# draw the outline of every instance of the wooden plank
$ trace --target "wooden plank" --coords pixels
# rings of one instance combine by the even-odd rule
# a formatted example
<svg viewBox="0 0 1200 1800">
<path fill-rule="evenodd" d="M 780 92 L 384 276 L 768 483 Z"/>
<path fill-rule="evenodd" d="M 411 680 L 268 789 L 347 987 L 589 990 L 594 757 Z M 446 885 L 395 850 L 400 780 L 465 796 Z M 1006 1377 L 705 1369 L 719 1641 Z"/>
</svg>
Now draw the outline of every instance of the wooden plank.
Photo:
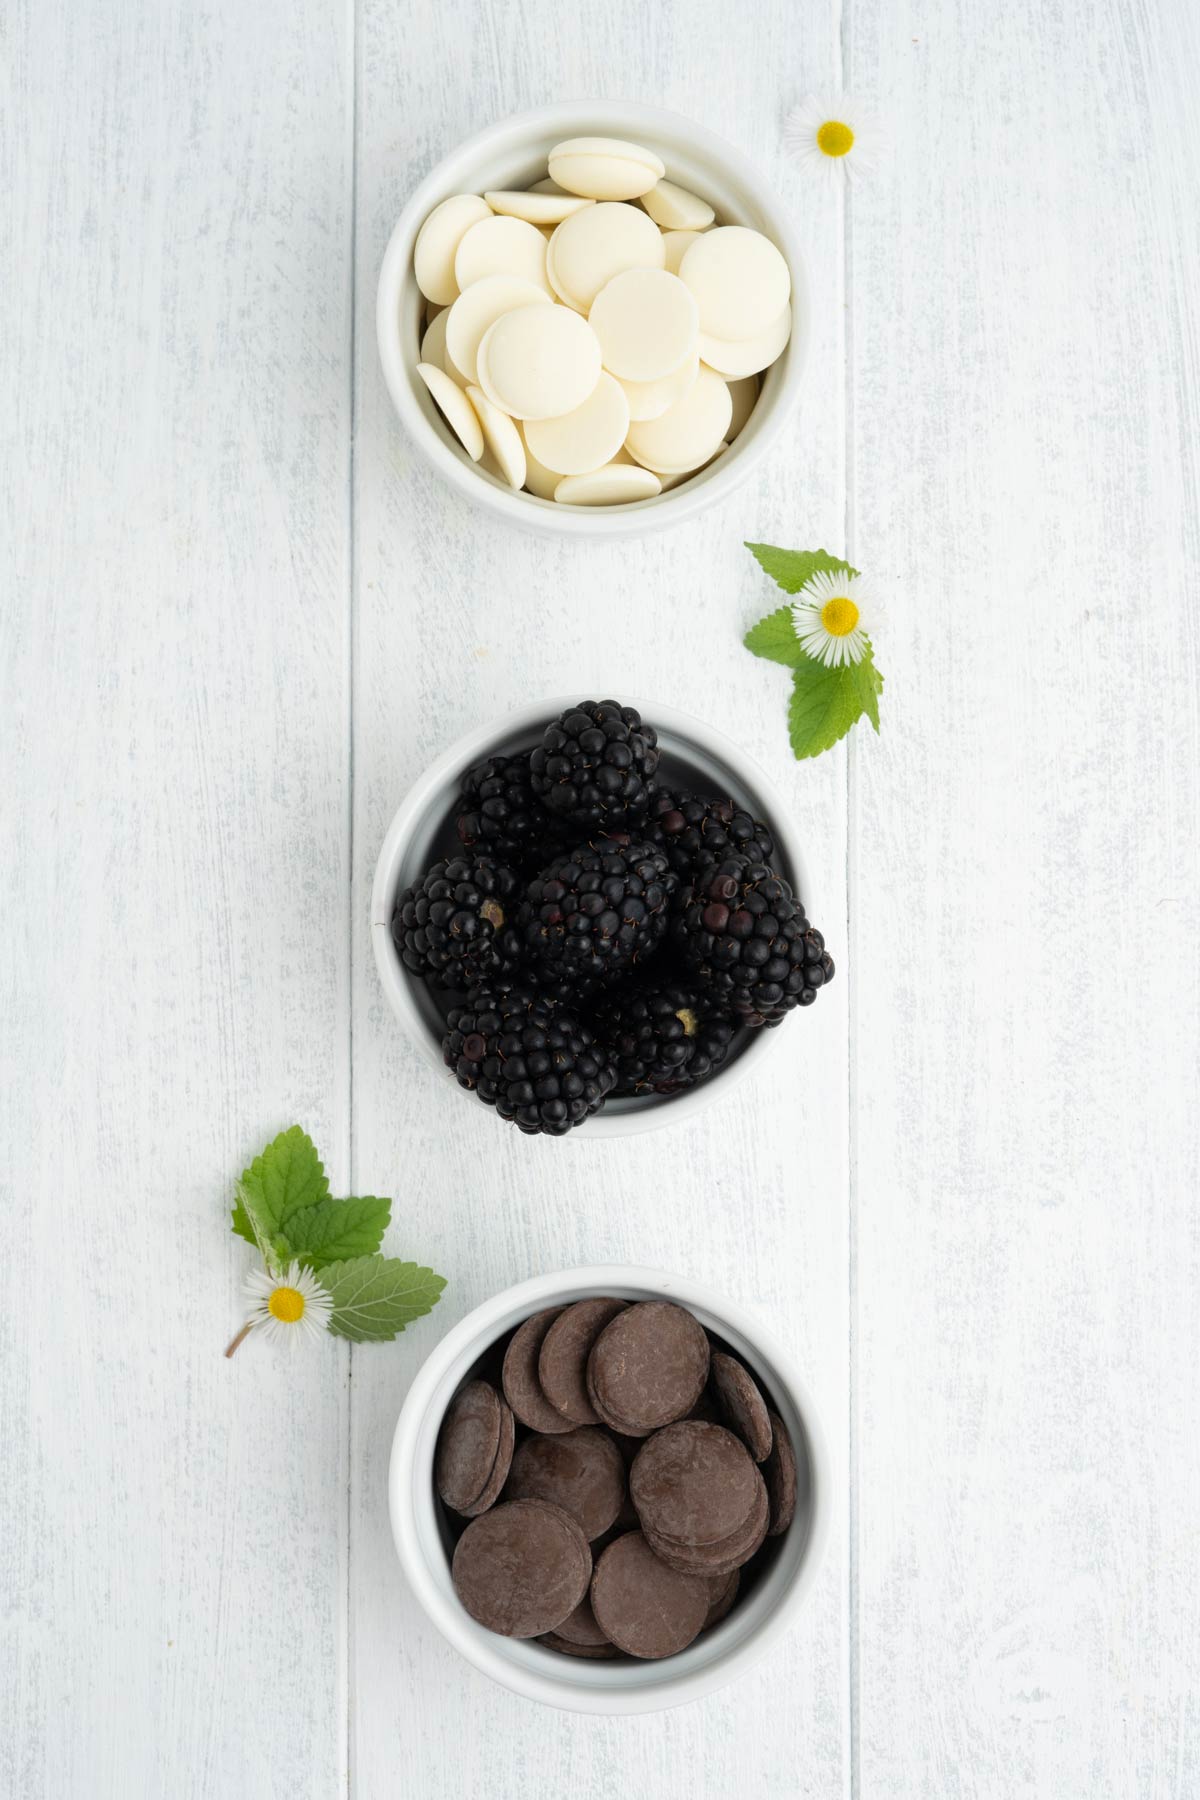
<svg viewBox="0 0 1200 1800">
<path fill-rule="evenodd" d="M 886 176 L 852 203 L 854 552 L 893 592 L 880 650 L 889 696 L 882 743 L 855 755 L 852 819 L 860 1595 L 858 1791 L 868 1800 L 1007 1794 L 1184 1797 L 1200 1786 L 1196 1693 L 1200 1227 L 1197 1223 L 1197 441 L 1198 18 L 1187 6 L 890 4 L 852 0 L 846 85 L 891 107 L 897 148 Z"/>
<path fill-rule="evenodd" d="M 10 8 L 5 27 L 4 185 L 11 218 L 4 291 L 3 706 L 3 1073 L 0 1118 L 7 1224 L 1 1309 L 5 1392 L 0 1559 L 0 1791 L 25 1796 L 334 1795 L 345 1775 L 346 1353 L 328 1344 L 297 1364 L 254 1343 L 225 1363 L 250 1254 L 227 1231 L 230 1180 L 269 1134 L 298 1117 L 312 1129 L 338 1178 L 348 1175 L 348 450 L 349 39 L 345 8 L 216 0 L 205 7 Z"/>
<path fill-rule="evenodd" d="M 367 936 L 367 904 L 375 856 L 392 812 L 423 767 L 471 724 L 543 694 L 638 691 L 712 719 L 760 758 L 793 801 L 813 859 L 816 902 L 836 956 L 844 934 L 844 769 L 840 755 L 799 769 L 786 748 L 786 679 L 740 650 L 738 635 L 774 594 L 741 546 L 742 538 L 836 542 L 843 522 L 840 292 L 822 292 L 802 414 L 771 465 L 733 500 L 682 531 L 621 546 L 561 545 L 497 526 L 456 497 L 421 463 L 392 415 L 374 351 L 373 286 L 384 242 L 409 191 L 433 163 L 486 121 L 567 95 L 642 96 L 701 119 L 741 144 L 802 210 L 814 270 L 840 270 L 839 217 L 782 162 L 778 111 L 795 68 L 832 62 L 833 25 L 776 0 L 757 8 L 754 31 L 730 33 L 728 8 L 714 2 L 646 7 L 624 0 L 597 13 L 566 12 L 537 0 L 499 31 L 493 7 L 457 0 L 427 16 L 415 41 L 396 30 L 394 10 L 373 0 L 362 8 L 358 214 L 355 1120 L 356 1180 L 395 1193 L 403 1251 L 432 1260 L 451 1280 L 438 1314 L 388 1350 L 354 1352 L 352 1460 L 352 1776 L 361 1800 L 392 1792 L 398 1779 L 426 1798 L 568 1792 L 597 1799 L 636 1786 L 662 1800 L 696 1791 L 835 1795 L 845 1789 L 845 1561 L 839 1542 L 805 1621 L 764 1667 L 702 1708 L 621 1723 L 532 1710 L 467 1668 L 424 1619 L 399 1574 L 384 1505 L 387 1459 L 398 1406 L 433 1337 L 498 1288 L 535 1271 L 606 1258 L 682 1267 L 751 1305 L 795 1350 L 821 1398 L 840 1470 L 846 1423 L 846 986 L 836 986 L 808 1016 L 785 1027 L 764 1075 L 693 1129 L 610 1143 L 530 1143 L 436 1080 L 420 1063 L 382 1001 Z"/>
</svg>

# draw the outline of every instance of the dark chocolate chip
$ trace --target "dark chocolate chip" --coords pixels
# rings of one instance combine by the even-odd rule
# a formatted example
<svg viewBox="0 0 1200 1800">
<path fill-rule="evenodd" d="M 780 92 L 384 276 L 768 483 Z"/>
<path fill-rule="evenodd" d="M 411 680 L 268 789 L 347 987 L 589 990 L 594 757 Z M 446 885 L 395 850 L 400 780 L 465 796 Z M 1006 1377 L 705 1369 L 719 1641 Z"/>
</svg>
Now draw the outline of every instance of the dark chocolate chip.
<svg viewBox="0 0 1200 1800">
<path fill-rule="evenodd" d="M 574 1611 L 557 1627 L 557 1635 L 574 1645 L 593 1647 L 607 1644 L 608 1640 L 595 1619 L 589 1598 L 585 1597 Z"/>
<path fill-rule="evenodd" d="M 453 1398 L 442 1420 L 435 1459 L 435 1486 L 444 1503 L 462 1514 L 478 1499 L 488 1482 L 495 1463 L 501 1435 L 502 1403 L 494 1388 L 487 1382 L 472 1379 Z"/>
<path fill-rule="evenodd" d="M 555 1307 L 543 1310 L 526 1320 L 518 1327 L 509 1344 L 503 1361 L 502 1382 L 506 1399 L 519 1420 L 533 1430 L 545 1433 L 565 1432 L 572 1429 L 571 1423 L 550 1404 L 541 1389 L 537 1371 L 540 1348 L 548 1331 L 563 1309 Z"/>
<path fill-rule="evenodd" d="M 636 1456 L 642 1447 L 644 1439 L 629 1436 L 609 1430 L 609 1435 L 620 1451 L 627 1474 Z M 614 1532 L 630 1529 L 637 1529 L 640 1524 L 628 1490 L 628 1481 L 621 1508 L 614 1526 Z M 594 1557 L 598 1554 L 593 1546 Z"/>
<path fill-rule="evenodd" d="M 740 1362 L 723 1352 L 714 1352 L 711 1361 L 710 1385 L 716 1399 L 722 1420 L 742 1441 L 755 1461 L 762 1463 L 770 1453 L 772 1441 L 772 1428 L 767 1406 L 754 1379 Z"/>
<path fill-rule="evenodd" d="M 758 1496 L 750 1518 L 740 1532 L 716 1544 L 697 1547 L 684 1546 L 650 1531 L 645 1534 L 655 1554 L 672 1568 L 695 1576 L 710 1577 L 725 1576 L 744 1565 L 758 1550 L 767 1534 L 770 1512 L 765 1485 L 756 1465 L 751 1464 L 758 1487 Z"/>
<path fill-rule="evenodd" d="M 537 1640 L 550 1649 L 560 1654 L 577 1658 L 593 1660 L 612 1660 L 621 1654 L 617 1648 L 606 1640 L 602 1644 L 590 1645 L 577 1644 L 554 1633 L 547 1633 Z"/>
<path fill-rule="evenodd" d="M 686 1415 L 698 1400 L 708 1376 L 709 1348 L 706 1332 L 689 1312 L 669 1302 L 651 1301 L 627 1307 L 604 1328 L 593 1346 L 588 1362 L 588 1393 L 602 1419 L 616 1431 L 632 1436 L 643 1436 Z"/>
<path fill-rule="evenodd" d="M 595 1570 L 591 1590 L 592 1608 L 599 1625 L 612 1643 L 632 1656 L 655 1659 L 673 1655 L 687 1646 L 702 1628 L 711 1602 L 708 1582 L 669 1569 L 653 1552 L 642 1534 L 632 1531 L 605 1549 Z"/>
<path fill-rule="evenodd" d="M 798 1483 L 797 1465 L 793 1448 L 785 1426 L 777 1414 L 771 1412 L 769 1416 L 773 1434 L 772 1450 L 762 1468 L 770 1503 L 769 1536 L 778 1536 L 785 1532 L 792 1522 L 796 1510 Z"/>
<path fill-rule="evenodd" d="M 712 1594 L 709 1610 L 704 1623 L 704 1630 L 709 1629 L 721 1621 L 730 1611 L 737 1597 L 741 1577 L 739 1570 L 735 1569 L 727 1577 L 710 1579 L 710 1589 Z"/>
<path fill-rule="evenodd" d="M 743 1442 L 721 1426 L 702 1421 L 682 1420 L 654 1434 L 643 1447 L 630 1470 L 630 1493 L 644 1530 L 686 1547 L 696 1548 L 724 1542 L 742 1531 L 754 1510 L 762 1484 Z"/>
<path fill-rule="evenodd" d="M 542 1343 L 538 1360 L 539 1383 L 546 1398 L 564 1418 L 576 1425 L 598 1425 L 601 1419 L 589 1400 L 586 1382 L 587 1361 L 593 1344 L 606 1325 L 625 1308 L 626 1303 L 613 1298 L 598 1297 L 579 1302 L 566 1308 L 552 1323 Z"/>
<path fill-rule="evenodd" d="M 626 1494 L 625 1466 L 618 1447 L 601 1428 L 581 1427 L 556 1435 L 535 1434 L 524 1439 L 513 1457 L 506 1498 L 547 1500 L 565 1508 L 576 1518 L 589 1541 L 607 1531 L 617 1518 Z"/>
<path fill-rule="evenodd" d="M 586 1539 L 576 1521 L 562 1509 L 545 1502 L 525 1500 L 500 1504 L 471 1522 L 456 1545 L 451 1576 L 462 1605 L 479 1624 L 503 1635 L 528 1639 L 554 1630 L 573 1612 L 588 1591 L 592 1560 Z"/>
<path fill-rule="evenodd" d="M 508 1476 L 514 1451 L 515 1435 L 514 1415 L 506 1402 L 501 1401 L 501 1425 L 499 1442 L 493 1468 L 483 1490 L 476 1500 L 468 1507 L 461 1509 L 465 1516 L 472 1518 L 479 1516 L 493 1506 L 500 1496 Z"/>
<path fill-rule="evenodd" d="M 686 1416 L 690 1419 L 713 1423 L 723 1423 L 712 1395 L 710 1382 L 705 1388 L 694 1406 Z"/>
</svg>

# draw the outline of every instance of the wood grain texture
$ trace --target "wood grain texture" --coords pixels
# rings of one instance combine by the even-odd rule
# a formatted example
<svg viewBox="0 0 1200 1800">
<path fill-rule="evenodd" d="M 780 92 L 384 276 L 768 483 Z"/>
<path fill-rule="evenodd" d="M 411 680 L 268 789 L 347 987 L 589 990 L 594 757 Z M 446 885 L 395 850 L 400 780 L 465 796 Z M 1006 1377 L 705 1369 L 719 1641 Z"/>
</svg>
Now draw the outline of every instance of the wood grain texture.
<svg viewBox="0 0 1200 1800">
<path fill-rule="evenodd" d="M 1197 1690 L 1200 1349 L 1197 1133 L 1198 997 L 1197 442 L 1197 19 L 1184 4 L 981 8 L 954 0 L 896 6 L 856 0 L 848 12 L 848 82 L 892 108 L 898 143 L 890 176 L 852 202 L 852 487 L 855 559 L 886 577 L 895 597 L 888 641 L 889 719 L 880 747 L 854 753 L 851 890 L 857 1265 L 858 1783 L 862 1796 L 1172 1796 L 1200 1790 Z"/>
<path fill-rule="evenodd" d="M 418 12 L 376 0 L 40 7 L 14 0 L 0 18 L 0 181 L 8 252 L 0 299 L 0 832 L 0 1197 L 9 1238 L 0 1285 L 0 1794 L 36 1800 L 340 1800 L 728 1795 L 781 1800 L 1190 1800 L 1200 1789 L 1200 1381 L 1198 756 L 1200 25 L 1184 0 L 1085 5 L 677 0 L 583 10 L 462 0 Z M 424 1619 L 398 1572 L 385 1510 L 390 1435 L 408 1384 L 436 1336 L 497 1288 L 538 1270 L 605 1258 L 672 1265 L 729 1292 L 790 1345 L 820 1398 L 847 1502 L 819 1588 L 791 1638 L 741 1683 L 700 1705 L 641 1720 L 591 1720 L 525 1707 L 462 1664 Z M 791 799 L 812 860 L 813 908 L 843 973 L 812 1013 L 784 1028 L 762 1074 L 693 1128 L 611 1143 L 530 1143 L 437 1081 L 409 1049 L 378 988 L 366 925 L 372 864 L 390 816 L 413 780 L 465 728 L 546 692 L 599 690 L 657 695 L 739 738 Z M 762 476 L 688 528 L 621 547 L 548 543 L 487 523 L 425 468 L 391 415 L 374 347 L 374 284 L 386 236 L 418 178 L 479 124 L 570 94 L 642 98 L 703 119 L 745 149 L 797 211 L 816 297 L 809 373 L 798 419 Z M 287 1362 L 253 1344 L 223 1363 L 249 1255 L 225 1231 L 229 1180 L 269 1133 L 297 1117 L 315 1133 L 337 1184 L 396 1195 L 389 1248 L 435 1263 L 452 1283 L 436 1315 L 390 1345 Z M 784 675 L 737 649 L 771 595 L 742 538 L 844 547 L 889 593 L 884 732 L 797 767 L 783 738 Z M 782 116 L 802 92 L 846 83 L 891 114 L 890 162 L 848 205 L 783 159 Z"/>
<path fill-rule="evenodd" d="M 334 1795 L 345 1779 L 346 1353 L 331 1344 L 299 1374 L 256 1344 L 221 1358 L 245 1308 L 240 1285 L 250 1257 L 226 1227 L 231 1179 L 268 1134 L 301 1117 L 343 1178 L 348 1173 L 348 459 L 349 42 L 334 11 L 228 4 L 5 9 L 4 204 L 11 219 L 3 297 L 3 655 L 1 1180 L 6 1228 L 0 1306 L 4 1439 L 0 1528 L 0 1793 L 25 1800 Z"/>
<path fill-rule="evenodd" d="M 764 1074 L 693 1128 L 609 1143 L 528 1141 L 437 1080 L 410 1049 L 380 995 L 366 928 L 373 862 L 392 812 L 425 765 L 470 725 L 544 694 L 636 691 L 731 729 L 783 787 L 813 855 L 814 911 L 837 957 L 844 938 L 844 768 L 841 754 L 802 768 L 790 762 L 783 728 L 787 679 L 739 650 L 739 636 L 775 593 L 740 544 L 743 538 L 836 542 L 844 520 L 840 293 L 826 294 L 817 316 L 805 405 L 764 477 L 689 528 L 627 546 L 565 545 L 500 528 L 454 495 L 423 465 L 397 424 L 379 377 L 373 327 L 374 284 L 386 237 L 415 182 L 468 132 L 507 113 L 571 95 L 639 96 L 703 119 L 742 146 L 801 208 L 814 270 L 841 272 L 838 214 L 781 160 L 781 109 L 793 71 L 829 78 L 837 45 L 831 15 L 771 0 L 744 40 L 728 33 L 728 9 L 714 0 L 644 7 L 629 0 L 586 14 L 538 1 L 506 14 L 478 0 L 456 0 L 427 17 L 419 56 L 397 31 L 392 6 L 371 0 L 360 13 L 356 419 L 355 996 L 354 1160 L 358 1182 L 396 1192 L 401 1248 L 433 1259 L 451 1281 L 436 1322 L 441 1330 L 500 1287 L 537 1271 L 608 1258 L 683 1269 L 746 1302 L 793 1348 L 822 1402 L 840 1471 L 846 1434 L 846 987 L 837 983 L 811 1012 L 784 1027 Z M 530 1708 L 465 1666 L 419 1612 L 396 1567 L 385 1507 L 386 1465 L 397 1409 L 428 1342 L 415 1330 L 394 1351 L 354 1351 L 352 1393 L 352 1791 L 375 1800 L 403 1779 L 429 1800 L 572 1793 L 595 1800 L 639 1790 L 663 1800 L 696 1792 L 831 1796 L 846 1791 L 846 1568 L 836 1543 L 810 1610 L 777 1656 L 705 1705 L 640 1720 L 595 1720 Z M 780 45 L 781 68 L 763 103 L 761 41 Z"/>
</svg>

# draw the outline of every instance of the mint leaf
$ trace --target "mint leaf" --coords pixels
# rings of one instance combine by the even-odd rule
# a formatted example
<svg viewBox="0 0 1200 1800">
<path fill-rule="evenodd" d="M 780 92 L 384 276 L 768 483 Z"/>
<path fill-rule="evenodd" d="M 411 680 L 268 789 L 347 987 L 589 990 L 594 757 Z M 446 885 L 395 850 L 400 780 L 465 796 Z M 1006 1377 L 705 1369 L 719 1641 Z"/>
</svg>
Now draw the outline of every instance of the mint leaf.
<svg viewBox="0 0 1200 1800">
<path fill-rule="evenodd" d="M 882 693 L 884 678 L 873 663 L 873 651 L 869 648 L 865 656 L 854 668 L 865 711 L 877 735 L 880 729 L 879 722 L 878 696 Z"/>
<path fill-rule="evenodd" d="M 794 670 L 792 695 L 789 704 L 789 735 L 794 755 L 800 760 L 816 756 L 836 744 L 865 712 L 878 732 L 878 696 L 883 686 L 869 653 L 860 663 L 832 669 L 809 657 Z"/>
<path fill-rule="evenodd" d="M 338 1200 L 329 1198 L 291 1216 L 286 1227 L 286 1250 L 310 1268 L 319 1269 L 330 1263 L 370 1256 L 378 1250 L 390 1216 L 391 1201 L 385 1198 L 366 1196 Z"/>
<path fill-rule="evenodd" d="M 792 667 L 806 659 L 795 631 L 792 609 L 785 605 L 765 617 L 746 634 L 743 645 L 756 655 Z"/>
<path fill-rule="evenodd" d="M 328 1330 L 354 1342 L 391 1339 L 411 1321 L 431 1311 L 445 1286 L 445 1280 L 429 1269 L 393 1258 L 365 1256 L 329 1265 L 318 1277 L 334 1302 Z"/>
<path fill-rule="evenodd" d="M 259 1248 L 259 1244 L 245 1207 L 240 1197 L 241 1191 L 240 1183 L 237 1190 L 238 1195 L 231 1213 L 233 1231 L 250 1243 L 252 1247 Z"/>
<path fill-rule="evenodd" d="M 236 1199 L 232 1215 L 234 1231 L 245 1238 L 258 1250 L 265 1264 L 274 1265 L 279 1259 L 273 1248 L 273 1234 L 270 1227 L 270 1221 L 265 1212 L 260 1206 L 257 1190 L 245 1186 L 240 1180 L 236 1188 Z"/>
<path fill-rule="evenodd" d="M 817 571 L 840 572 L 856 575 L 860 572 L 853 568 L 843 559 L 835 558 L 822 549 L 811 551 L 794 551 L 771 545 L 746 541 L 746 547 L 750 550 L 766 573 L 788 594 L 797 594 Z"/>
<path fill-rule="evenodd" d="M 255 1244 L 264 1254 L 295 1213 L 314 1205 L 328 1196 L 328 1182 L 315 1146 L 300 1126 L 296 1125 L 277 1136 L 243 1173 L 238 1186 L 238 1203 L 233 1210 L 233 1230 Z"/>
</svg>

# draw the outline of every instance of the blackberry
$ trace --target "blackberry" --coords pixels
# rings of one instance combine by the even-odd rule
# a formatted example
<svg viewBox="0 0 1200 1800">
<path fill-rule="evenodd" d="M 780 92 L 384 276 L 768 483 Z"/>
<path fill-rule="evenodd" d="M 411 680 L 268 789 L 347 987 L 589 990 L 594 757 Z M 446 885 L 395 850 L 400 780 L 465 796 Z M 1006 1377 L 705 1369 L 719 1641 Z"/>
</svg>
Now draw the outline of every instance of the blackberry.
<svg viewBox="0 0 1200 1800">
<path fill-rule="evenodd" d="M 669 904 L 677 882 L 664 853 L 645 843 L 615 837 L 597 840 L 570 851 L 529 882 L 517 923 L 527 956 L 550 980 L 578 987 L 615 975 L 648 957 L 662 940 L 667 930 Z"/>
<path fill-rule="evenodd" d="M 813 1003 L 818 988 L 833 978 L 834 966 L 820 933 L 811 928 L 789 885 L 767 866 L 746 856 L 732 855 L 704 868 L 680 891 L 672 929 L 673 943 L 712 998 L 729 1005 L 740 1022 L 752 1026 L 776 1025 L 792 1008 Z"/>
<path fill-rule="evenodd" d="M 714 1007 L 695 985 L 656 979 L 607 991 L 594 1007 L 593 1021 L 598 1041 L 614 1060 L 617 1072 L 617 1094 L 668 1093 L 693 1085 L 722 1065 L 730 1049 L 736 1029 L 730 1017 Z"/>
<path fill-rule="evenodd" d="M 643 835 L 667 853 L 673 871 L 685 878 L 707 862 L 718 861 L 730 854 L 747 855 L 770 866 L 775 858 L 775 843 L 769 828 L 730 800 L 673 794 L 662 788 L 653 793 Z"/>
<path fill-rule="evenodd" d="M 553 854 L 566 847 L 562 822 L 547 810 L 535 794 L 530 781 L 530 752 L 490 758 L 474 766 L 463 776 L 456 827 L 461 843 L 519 869 L 544 865 Z"/>
<path fill-rule="evenodd" d="M 514 922 L 520 886 L 513 870 L 484 856 L 469 853 L 435 863 L 420 882 L 406 889 L 398 898 L 391 923 L 392 937 L 408 970 L 445 987 L 466 990 L 488 977 L 514 968 L 521 948 Z"/>
<path fill-rule="evenodd" d="M 530 774 L 533 791 L 552 812 L 582 827 L 599 828 L 644 816 L 648 806 L 659 759 L 656 731 L 643 723 L 637 711 L 614 700 L 588 701 L 569 709 L 546 729 L 541 745 L 531 753 Z"/>
<path fill-rule="evenodd" d="M 611 1060 L 598 1048 L 592 1034 L 563 1004 L 520 985 L 503 982 L 474 989 L 463 1006 L 450 1010 L 442 1046 L 445 1063 L 454 1070 L 459 1083 L 525 1133 L 561 1136 L 599 1110 L 615 1083 L 616 1073 Z"/>
</svg>

